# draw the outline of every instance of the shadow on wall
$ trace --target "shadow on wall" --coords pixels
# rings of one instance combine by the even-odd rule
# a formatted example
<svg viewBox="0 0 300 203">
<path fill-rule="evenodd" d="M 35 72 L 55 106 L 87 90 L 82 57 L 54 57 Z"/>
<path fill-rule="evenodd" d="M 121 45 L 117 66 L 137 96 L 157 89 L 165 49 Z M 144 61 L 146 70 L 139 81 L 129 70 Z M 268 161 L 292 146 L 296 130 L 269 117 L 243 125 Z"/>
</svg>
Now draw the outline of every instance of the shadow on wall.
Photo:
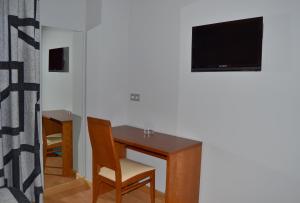
<svg viewBox="0 0 300 203">
<path fill-rule="evenodd" d="M 79 155 L 80 139 L 81 132 L 82 126 L 82 117 L 78 115 L 74 114 L 73 115 L 73 168 L 77 173 L 79 170 Z"/>
</svg>

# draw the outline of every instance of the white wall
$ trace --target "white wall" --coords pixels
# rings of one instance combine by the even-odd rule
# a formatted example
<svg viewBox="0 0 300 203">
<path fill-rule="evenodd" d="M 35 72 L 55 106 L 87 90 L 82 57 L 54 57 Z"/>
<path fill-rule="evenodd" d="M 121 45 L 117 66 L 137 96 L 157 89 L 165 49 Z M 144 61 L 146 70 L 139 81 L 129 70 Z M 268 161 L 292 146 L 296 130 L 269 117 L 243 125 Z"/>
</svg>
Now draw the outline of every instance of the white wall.
<svg viewBox="0 0 300 203">
<path fill-rule="evenodd" d="M 97 26 L 101 23 L 101 14 L 102 0 L 86 0 L 86 10 L 87 8 L 86 17 L 86 30 L 89 30 Z"/>
<path fill-rule="evenodd" d="M 85 122 L 85 106 L 84 108 L 85 102 L 85 60 L 84 60 L 86 52 L 85 47 L 85 34 L 82 32 L 73 32 L 73 60 L 72 83 L 72 102 L 73 124 L 73 169 L 81 174 L 85 174 L 85 141 L 86 137 L 84 124 Z"/>
<path fill-rule="evenodd" d="M 300 116 L 299 100 L 300 102 L 299 79 L 300 73 L 297 60 L 299 56 L 298 48 L 300 44 L 299 36 L 300 32 L 299 14 L 298 9 L 300 5 L 299 1 L 248 1 L 232 0 L 220 1 L 203 0 L 194 3 L 182 9 L 181 16 L 180 43 L 180 70 L 178 120 L 178 131 L 180 135 L 204 141 L 204 146 L 201 187 L 201 203 L 221 203 L 283 203 L 295 203 L 300 201 L 300 177 L 299 173 L 300 167 L 299 138 L 300 130 L 299 126 Z M 245 18 L 264 15 L 264 28 L 263 51 L 262 72 L 234 72 L 212 73 L 191 73 L 191 30 L 192 26 Z"/>
<path fill-rule="evenodd" d="M 43 27 L 42 32 L 42 84 L 42 106 L 43 110 L 65 109 L 71 111 L 72 111 L 72 101 L 73 89 L 72 84 L 73 62 L 73 32 L 52 28 L 47 27 Z M 49 72 L 48 68 L 49 54 L 49 49 L 58 48 L 60 47 L 69 47 L 69 72 Z"/>
<path fill-rule="evenodd" d="M 293 8 L 299 8 L 299 3 L 290 1 L 286 2 L 282 1 L 222 1 L 198 1 L 182 8 L 182 10 L 176 9 L 181 5 L 173 1 L 132 1 L 129 35 L 129 92 L 137 92 L 141 94 L 141 103 L 129 103 L 128 120 L 130 124 L 144 127 L 145 123 L 156 129 L 199 140 L 204 141 L 203 166 L 201 188 L 201 202 L 297 202 L 299 198 L 299 176 L 297 172 L 299 168 L 297 148 L 299 129 L 297 129 L 299 118 L 299 85 L 297 79 L 299 72 L 296 67 L 299 27 L 297 20 L 299 16 Z M 265 16 L 265 28 L 263 62 L 263 71 L 258 73 L 249 72 L 237 73 L 190 73 L 191 27 L 197 25 L 258 16 Z M 136 153 L 129 153 L 130 157 L 154 165 L 158 170 L 158 189 L 163 190 L 164 163 L 154 159 L 145 157 Z"/>
<path fill-rule="evenodd" d="M 101 14 L 102 0 L 40 0 L 40 21 L 43 26 L 55 27 L 64 29 L 68 29 L 76 31 L 80 31 L 89 30 L 95 27 L 101 23 Z"/>
<path fill-rule="evenodd" d="M 129 36 L 129 93 L 141 93 L 141 102 L 130 102 L 129 107 L 128 116 L 129 124 L 143 128 L 148 127 L 152 129 L 175 134 L 177 129 L 177 113 L 179 66 L 179 53 L 180 5 L 187 1 L 169 0 L 162 1 L 158 0 L 149 1 L 145 0 L 131 0 L 131 10 Z M 165 192 L 166 168 L 166 162 L 160 159 L 148 156 L 129 150 L 128 157 L 156 167 L 156 189 Z"/>
<path fill-rule="evenodd" d="M 277 0 L 249 1 L 229 0 L 173 1 L 169 0 L 161 1 L 132 0 L 119 2 L 105 0 L 102 6 L 102 20 L 101 25 L 88 32 L 87 106 L 88 114 L 104 117 L 112 120 L 115 125 L 125 122 L 142 127 L 149 125 L 156 130 L 172 133 L 204 142 L 200 198 L 202 203 L 251 203 L 255 202 L 262 203 L 298 203 L 300 198 L 299 183 L 300 155 L 297 145 L 299 141 L 300 99 L 298 78 L 300 73 L 297 67 L 300 28 L 297 10 L 299 4 L 296 0 L 282 1 Z M 262 72 L 190 73 L 191 35 L 191 26 L 251 17 L 264 16 L 265 26 L 264 35 Z M 158 189 L 164 190 L 164 162 L 135 153 L 129 152 L 130 157 L 154 165 L 158 170 Z M 141 93 L 141 102 L 137 103 L 128 102 L 129 92 Z M 91 171 L 91 161 L 87 160 L 87 170 Z M 88 149 L 87 158 L 92 158 Z"/>
<path fill-rule="evenodd" d="M 106 118 L 111 120 L 113 125 L 123 124 L 127 123 L 128 93 L 128 30 L 129 8 L 128 0 L 119 1 L 117 0 L 103 0 L 102 7 L 102 16 L 100 25 L 88 31 L 87 36 L 87 74 L 86 83 L 87 87 L 86 94 L 86 107 L 87 115 L 96 116 Z M 86 173 L 87 178 L 91 179 L 92 162 L 91 161 L 91 150 L 89 140 L 87 137 L 86 168 L 87 166 Z"/>
<path fill-rule="evenodd" d="M 159 0 L 150 1 L 144 0 L 131 0 L 131 10 L 129 36 L 129 88 L 129 92 L 141 94 L 141 102 L 130 102 L 128 115 L 130 124 L 142 127 L 149 125 L 152 128 L 170 132 L 176 132 L 176 128 L 177 114 L 177 106 L 179 59 L 179 6 L 178 1 L 170 0 L 161 1 Z"/>
<path fill-rule="evenodd" d="M 41 25 L 45 26 L 54 27 L 79 31 L 85 30 L 86 10 L 86 0 L 41 0 L 40 3 L 40 17 Z"/>
<path fill-rule="evenodd" d="M 176 133 L 177 111 L 177 98 L 179 62 L 179 5 L 183 2 L 169 0 L 162 3 L 155 1 L 127 1 L 123 2 L 106 0 L 102 2 L 102 7 L 98 7 L 102 14 L 101 24 L 88 32 L 87 53 L 87 115 L 93 115 L 106 118 L 112 120 L 113 125 L 124 123 L 144 128 L 147 125 L 154 129 L 158 129 L 161 131 Z M 165 161 L 129 151 L 129 157 L 139 161 L 153 165 L 157 168 L 156 177 L 156 187 L 163 192 L 165 189 Z M 90 173 L 91 169 L 91 156 L 90 147 L 88 141 L 87 156 L 87 177 L 91 177 Z M 141 102 L 137 103 L 133 102 L 129 102 L 129 93 L 141 93 Z M 172 3 L 176 3 L 176 7 L 169 7 Z M 169 36 L 170 32 L 178 34 Z"/>
</svg>

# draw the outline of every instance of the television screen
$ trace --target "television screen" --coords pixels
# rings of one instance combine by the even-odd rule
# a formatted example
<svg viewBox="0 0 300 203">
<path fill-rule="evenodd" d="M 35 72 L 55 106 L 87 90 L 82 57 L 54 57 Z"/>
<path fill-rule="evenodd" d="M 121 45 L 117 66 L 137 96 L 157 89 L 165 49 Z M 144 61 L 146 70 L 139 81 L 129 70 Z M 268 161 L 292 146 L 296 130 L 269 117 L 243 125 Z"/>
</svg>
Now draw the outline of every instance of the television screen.
<svg viewBox="0 0 300 203">
<path fill-rule="evenodd" d="M 263 17 L 253 18 L 233 21 L 213 24 L 198 26 L 192 28 L 192 72 L 230 71 L 261 71 L 262 48 L 263 28 Z"/>
<path fill-rule="evenodd" d="M 69 72 L 69 47 L 62 47 L 64 48 L 60 48 L 50 49 L 49 52 L 49 72 Z"/>
</svg>

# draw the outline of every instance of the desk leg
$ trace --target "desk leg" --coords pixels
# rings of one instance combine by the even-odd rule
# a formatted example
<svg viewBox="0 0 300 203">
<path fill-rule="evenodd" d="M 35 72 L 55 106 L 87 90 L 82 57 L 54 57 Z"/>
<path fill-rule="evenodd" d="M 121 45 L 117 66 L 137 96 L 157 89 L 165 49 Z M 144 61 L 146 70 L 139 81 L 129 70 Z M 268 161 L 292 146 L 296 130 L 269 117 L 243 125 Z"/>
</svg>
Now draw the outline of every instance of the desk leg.
<svg viewBox="0 0 300 203">
<path fill-rule="evenodd" d="M 200 174 L 201 164 L 201 152 L 203 146 L 199 145 L 192 148 L 173 154 L 168 157 L 167 164 L 167 169 L 166 192 L 166 203 L 198 203 L 199 201 Z"/>
<path fill-rule="evenodd" d="M 67 176 L 70 177 L 74 176 L 73 167 L 73 151 L 72 132 L 72 122 L 64 122 L 62 125 L 63 146 L 62 148 L 63 154 L 63 176 Z"/>
</svg>

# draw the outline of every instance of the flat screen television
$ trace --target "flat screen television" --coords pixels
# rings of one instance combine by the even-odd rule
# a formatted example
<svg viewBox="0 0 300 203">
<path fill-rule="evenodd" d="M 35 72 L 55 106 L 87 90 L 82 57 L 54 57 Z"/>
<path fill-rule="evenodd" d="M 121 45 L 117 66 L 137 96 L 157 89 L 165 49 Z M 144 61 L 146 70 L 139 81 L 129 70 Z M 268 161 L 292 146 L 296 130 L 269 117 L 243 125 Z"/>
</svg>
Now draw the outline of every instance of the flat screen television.
<svg viewBox="0 0 300 203">
<path fill-rule="evenodd" d="M 252 18 L 227 22 L 198 26 L 192 28 L 192 56 L 191 71 L 196 72 L 230 71 L 261 71 L 262 50 L 263 30 L 263 17 L 255 17 L 257 18 Z"/>
<path fill-rule="evenodd" d="M 49 49 L 49 72 L 69 72 L 69 47 L 65 47 L 61 48 Z"/>
</svg>

